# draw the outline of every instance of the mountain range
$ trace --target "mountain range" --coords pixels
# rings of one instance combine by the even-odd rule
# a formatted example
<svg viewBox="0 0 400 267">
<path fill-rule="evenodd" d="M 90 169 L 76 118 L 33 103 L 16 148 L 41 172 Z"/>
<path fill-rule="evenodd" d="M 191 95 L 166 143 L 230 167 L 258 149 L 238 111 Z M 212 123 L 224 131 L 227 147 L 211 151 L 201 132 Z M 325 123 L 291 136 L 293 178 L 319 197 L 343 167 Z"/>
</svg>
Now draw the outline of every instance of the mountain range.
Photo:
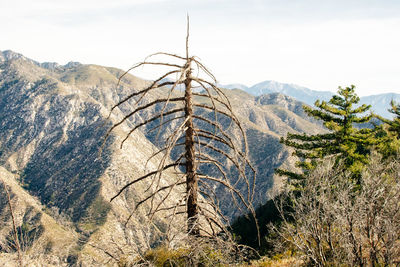
<svg viewBox="0 0 400 267">
<path fill-rule="evenodd" d="M 121 141 L 134 125 L 145 120 L 158 110 L 159 106 L 136 115 L 121 125 L 103 145 L 104 136 L 112 124 L 118 121 L 136 107 L 135 101 L 128 101 L 108 116 L 112 106 L 129 94 L 145 87 L 150 82 L 129 74 L 125 76 L 117 88 L 118 79 L 125 72 L 115 68 L 71 62 L 65 65 L 54 63 L 40 63 L 11 51 L 0 52 L 0 186 L 5 185 L 10 194 L 18 228 L 26 237 L 24 251 L 25 259 L 30 265 L 63 266 L 101 266 L 110 261 L 114 263 L 121 257 L 135 257 L 160 242 L 160 233 L 169 227 L 172 223 L 161 212 L 150 221 L 146 215 L 147 203 L 133 213 L 135 205 L 151 185 L 151 181 L 144 181 L 130 188 L 110 204 L 110 199 L 122 186 L 156 167 L 162 155 L 147 160 L 157 149 L 156 136 L 148 131 L 152 125 L 134 132 L 120 149 Z M 290 132 L 315 134 L 324 131 L 322 125 L 306 115 L 302 108 L 304 103 L 288 95 L 290 91 L 287 87 L 284 92 L 254 95 L 239 89 L 233 89 L 225 91 L 247 134 L 250 158 L 257 171 L 254 206 L 264 204 L 280 187 L 284 181 L 282 177 L 274 176 L 274 169 L 280 167 L 294 171 L 296 158 L 292 156 L 292 151 L 278 142 L 280 138 Z M 12 248 L 7 247 L 13 229 L 6 191 L 0 189 L 0 265 L 7 265 L 15 255 Z M 222 211 L 230 219 L 241 214 L 221 190 L 220 198 Z M 143 101 L 148 102 L 165 96 L 166 90 L 147 94 Z M 179 233 L 184 227 L 184 217 L 177 217 L 171 225 Z M 178 187 L 171 192 L 170 198 L 177 200 L 185 189 Z M 176 178 L 176 173 L 170 172 L 163 177 L 165 183 Z M 204 170 L 211 175 L 213 170 Z M 132 214 L 131 220 L 127 224 L 127 219 Z"/>
<path fill-rule="evenodd" d="M 222 85 L 222 87 L 230 89 L 240 89 L 256 96 L 273 93 L 280 93 L 294 98 L 311 106 L 313 106 L 316 100 L 327 101 L 335 94 L 329 91 L 321 91 L 311 90 L 311 89 L 293 84 L 282 83 L 270 80 L 269 80 L 255 84 L 250 87 L 240 84 L 236 84 Z M 400 103 L 400 93 L 385 93 L 381 94 L 360 97 L 360 105 L 364 104 L 371 105 L 371 111 L 386 118 L 391 118 L 394 116 L 388 110 L 390 107 L 390 103 L 393 99 L 396 103 Z"/>
</svg>

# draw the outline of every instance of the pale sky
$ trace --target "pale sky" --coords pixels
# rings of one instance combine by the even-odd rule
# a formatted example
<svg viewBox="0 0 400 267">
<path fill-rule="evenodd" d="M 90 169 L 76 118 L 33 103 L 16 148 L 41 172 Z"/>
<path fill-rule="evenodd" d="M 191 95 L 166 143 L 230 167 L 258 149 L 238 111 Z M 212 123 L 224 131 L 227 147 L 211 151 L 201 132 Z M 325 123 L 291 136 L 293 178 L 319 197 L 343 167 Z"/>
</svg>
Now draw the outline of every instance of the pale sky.
<svg viewBox="0 0 400 267">
<path fill-rule="evenodd" d="M 272 80 L 304 86 L 311 89 L 335 91 L 338 86 L 356 85 L 358 94 L 362 96 L 387 92 L 400 93 L 400 0 L 213 0 L 22 0 L 0 0 L 0 50 L 13 50 L 40 62 L 49 61 L 64 64 L 70 61 L 97 64 L 125 69 L 142 60 L 149 54 L 160 51 L 170 52 L 183 55 L 185 51 L 186 13 L 190 14 L 190 53 L 199 57 L 205 65 L 209 67 L 221 84 L 240 83 L 250 86 L 265 80 Z M 131 74 L 146 78 L 155 78 L 156 74 L 149 70 Z"/>
</svg>

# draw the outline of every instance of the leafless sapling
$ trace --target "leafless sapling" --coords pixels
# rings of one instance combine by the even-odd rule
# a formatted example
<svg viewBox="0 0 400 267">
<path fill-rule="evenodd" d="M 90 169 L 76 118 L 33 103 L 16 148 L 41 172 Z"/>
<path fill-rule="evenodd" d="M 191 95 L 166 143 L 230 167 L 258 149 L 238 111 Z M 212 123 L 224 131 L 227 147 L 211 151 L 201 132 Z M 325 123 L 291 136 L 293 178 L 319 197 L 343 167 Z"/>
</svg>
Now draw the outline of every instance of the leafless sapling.
<svg viewBox="0 0 400 267">
<path fill-rule="evenodd" d="M 19 266 L 23 267 L 23 263 L 21 251 L 21 245 L 20 245 L 18 233 L 15 218 L 13 208 L 11 202 L 11 198 L 7 187 L 4 181 L 2 181 L 3 187 L 7 197 L 7 201 L 10 212 L 11 217 L 12 221 L 12 230 L 14 243 L 13 246 L 17 252 Z"/>
</svg>

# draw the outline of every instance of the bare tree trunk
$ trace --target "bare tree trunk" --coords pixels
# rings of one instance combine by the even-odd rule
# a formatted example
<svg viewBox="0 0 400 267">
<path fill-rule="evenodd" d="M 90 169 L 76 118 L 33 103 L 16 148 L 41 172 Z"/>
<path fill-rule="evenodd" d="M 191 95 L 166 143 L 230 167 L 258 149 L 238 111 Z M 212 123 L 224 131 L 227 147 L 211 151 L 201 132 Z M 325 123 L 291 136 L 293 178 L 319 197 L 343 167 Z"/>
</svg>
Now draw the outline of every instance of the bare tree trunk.
<svg viewBox="0 0 400 267">
<path fill-rule="evenodd" d="M 19 266 L 23 267 L 23 264 L 21 252 L 21 247 L 19 241 L 18 234 L 15 221 L 14 214 L 11 203 L 11 198 L 7 188 L 4 182 L 5 181 L 2 181 L 4 189 L 6 194 L 9 207 L 12 220 L 13 227 L 14 237 L 15 246 L 17 251 L 18 256 Z"/>
<path fill-rule="evenodd" d="M 199 236 L 199 227 L 197 222 L 198 218 L 198 206 L 197 202 L 198 184 L 198 177 L 196 173 L 195 159 L 194 136 L 192 96 L 191 79 L 191 63 L 189 58 L 188 60 L 187 65 L 187 70 L 185 82 L 185 107 L 184 109 L 187 120 L 185 126 L 186 130 L 185 135 L 185 152 L 186 166 L 187 206 L 188 228 L 188 233 L 194 236 Z"/>
</svg>

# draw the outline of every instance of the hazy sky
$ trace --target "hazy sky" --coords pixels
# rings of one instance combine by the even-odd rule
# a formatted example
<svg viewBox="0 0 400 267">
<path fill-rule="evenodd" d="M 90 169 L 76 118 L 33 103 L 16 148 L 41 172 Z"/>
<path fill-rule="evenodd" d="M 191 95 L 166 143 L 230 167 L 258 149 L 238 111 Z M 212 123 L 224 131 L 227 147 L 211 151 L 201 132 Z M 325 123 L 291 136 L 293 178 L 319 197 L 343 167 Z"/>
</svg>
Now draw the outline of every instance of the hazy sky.
<svg viewBox="0 0 400 267">
<path fill-rule="evenodd" d="M 387 92 L 400 93 L 400 0 L 253 0 L 170 0 L 22 0 L 0 0 L 0 50 L 13 50 L 38 61 L 53 61 L 63 64 L 72 61 L 110 66 L 126 69 L 150 53 L 161 51 L 183 54 L 186 29 L 186 13 L 190 14 L 190 46 L 192 54 L 200 57 L 203 63 L 210 68 L 222 84 L 241 83 L 249 86 L 265 80 L 293 83 L 314 89 L 335 91 L 339 85 L 346 86 L 355 83 L 359 96 Z M 151 79 L 154 73 L 142 71 L 134 74 Z"/>
</svg>

